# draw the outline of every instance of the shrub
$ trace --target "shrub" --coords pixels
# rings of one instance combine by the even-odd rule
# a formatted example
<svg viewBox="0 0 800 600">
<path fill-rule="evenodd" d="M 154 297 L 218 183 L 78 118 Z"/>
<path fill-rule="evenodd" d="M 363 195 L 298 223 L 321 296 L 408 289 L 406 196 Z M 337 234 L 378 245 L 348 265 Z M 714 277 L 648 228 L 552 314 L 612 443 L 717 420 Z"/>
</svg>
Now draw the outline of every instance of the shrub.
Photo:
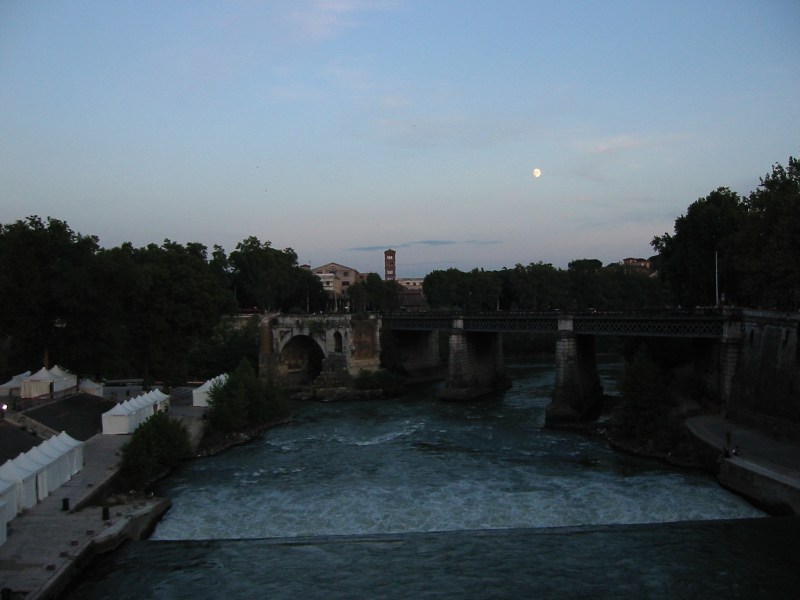
<svg viewBox="0 0 800 600">
<path fill-rule="evenodd" d="M 172 419 L 166 413 L 160 412 L 152 416 L 134 431 L 129 442 L 122 447 L 119 475 L 126 488 L 141 490 L 192 454 L 188 434 L 184 426 L 177 421 Z"/>
<path fill-rule="evenodd" d="M 248 360 L 242 359 L 236 369 L 228 377 L 224 384 L 212 387 L 209 393 L 209 406 L 206 415 L 209 426 L 215 430 L 227 433 L 241 430 L 249 426 L 258 426 L 289 415 L 289 406 L 278 387 L 263 384 L 258 378 Z"/>
</svg>

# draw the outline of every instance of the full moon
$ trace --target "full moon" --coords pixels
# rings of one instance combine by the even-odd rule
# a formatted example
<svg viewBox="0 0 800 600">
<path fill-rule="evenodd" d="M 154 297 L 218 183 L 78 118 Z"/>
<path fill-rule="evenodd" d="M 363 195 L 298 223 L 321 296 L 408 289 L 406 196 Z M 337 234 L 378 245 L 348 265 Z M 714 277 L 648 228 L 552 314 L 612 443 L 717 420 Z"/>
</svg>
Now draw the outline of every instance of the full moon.
<svg viewBox="0 0 800 600">
<path fill-rule="evenodd" d="M 538 168 L 534 168 L 532 172 L 533 176 L 533 177 L 538 178 L 542 175 L 541 170 Z"/>
</svg>

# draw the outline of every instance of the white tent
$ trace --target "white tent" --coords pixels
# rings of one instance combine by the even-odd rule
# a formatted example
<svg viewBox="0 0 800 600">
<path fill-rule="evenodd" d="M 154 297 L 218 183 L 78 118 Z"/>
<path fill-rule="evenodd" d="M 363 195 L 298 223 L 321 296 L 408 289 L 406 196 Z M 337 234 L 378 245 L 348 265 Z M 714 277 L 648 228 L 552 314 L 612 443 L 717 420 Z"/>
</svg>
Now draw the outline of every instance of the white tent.
<svg viewBox="0 0 800 600">
<path fill-rule="evenodd" d="M 0 547 L 6 542 L 7 536 L 7 525 L 9 520 L 6 515 L 6 502 L 0 496 Z"/>
<path fill-rule="evenodd" d="M 49 484 L 51 476 L 48 472 L 48 463 L 43 462 L 26 452 L 19 455 L 14 459 L 14 463 L 18 466 L 26 470 L 35 474 L 36 490 L 37 501 L 43 500 L 50 494 L 51 490 Z"/>
<path fill-rule="evenodd" d="M 170 407 L 170 395 L 166 394 L 159 389 L 155 389 L 148 393 L 154 400 L 154 410 L 157 412 L 168 412 Z"/>
<path fill-rule="evenodd" d="M 20 396 L 21 393 L 22 383 L 25 378 L 31 375 L 30 370 L 14 376 L 8 381 L 0 386 L 0 396 Z"/>
<path fill-rule="evenodd" d="M 102 422 L 102 433 L 107 435 L 130 434 L 135 428 L 132 422 L 132 413 L 124 403 L 116 405 L 106 412 L 102 414 L 101 418 Z"/>
<path fill-rule="evenodd" d="M 26 377 L 22 383 L 21 397 L 25 398 L 34 398 L 45 395 L 62 393 L 77 388 L 77 376 L 67 371 L 56 365 L 52 369 L 48 370 L 44 367 L 35 373 Z"/>
<path fill-rule="evenodd" d="M 4 530 L 3 524 L 12 520 L 17 515 L 17 499 L 19 495 L 19 491 L 20 483 L 16 481 L 11 481 L 4 479 L 0 479 L 0 530 Z"/>
<path fill-rule="evenodd" d="M 50 394 L 54 385 L 54 377 L 48 370 L 43 367 L 40 370 L 24 379 L 22 383 L 21 397 L 25 398 L 33 398 Z"/>
<path fill-rule="evenodd" d="M 88 378 L 80 381 L 78 388 L 80 392 L 81 392 L 101 397 L 103 397 L 104 386 L 100 383 L 95 382 Z"/>
<path fill-rule="evenodd" d="M 29 450 L 28 453 L 34 459 L 46 462 L 47 466 L 48 486 L 49 491 L 51 492 L 57 489 L 71 478 L 69 460 L 66 452 L 60 451 L 56 448 L 44 442 Z"/>
<path fill-rule="evenodd" d="M 0 468 L 0 479 L 18 483 L 17 492 L 17 501 L 16 512 L 19 513 L 24 509 L 33 507 L 37 502 L 36 472 L 24 468 L 13 460 L 9 459 Z"/>
<path fill-rule="evenodd" d="M 66 457 L 67 461 L 69 476 L 75 475 L 83 466 L 78 459 L 78 447 L 69 445 L 59 436 L 54 436 L 45 441 L 41 446 L 47 451 L 53 450 Z"/>
<path fill-rule="evenodd" d="M 84 460 L 83 452 L 84 450 L 84 443 L 71 437 L 67 432 L 63 431 L 55 438 L 51 438 L 51 441 L 55 440 L 72 450 L 70 456 L 72 465 L 73 475 L 83 468 Z"/>
<path fill-rule="evenodd" d="M 54 384 L 54 392 L 63 392 L 77 387 L 77 376 L 55 364 L 55 366 L 48 371 L 53 376 Z"/>
<path fill-rule="evenodd" d="M 205 382 L 200 386 L 193 390 L 193 406 L 200 407 L 204 407 L 208 406 L 208 398 L 210 390 L 216 385 L 224 385 L 227 380 L 227 374 L 221 374 Z"/>
<path fill-rule="evenodd" d="M 151 416 L 154 414 L 154 401 L 147 396 L 147 394 L 144 394 L 131 399 L 126 402 L 133 414 L 133 419 L 135 423 L 134 429 L 147 420 Z"/>
</svg>

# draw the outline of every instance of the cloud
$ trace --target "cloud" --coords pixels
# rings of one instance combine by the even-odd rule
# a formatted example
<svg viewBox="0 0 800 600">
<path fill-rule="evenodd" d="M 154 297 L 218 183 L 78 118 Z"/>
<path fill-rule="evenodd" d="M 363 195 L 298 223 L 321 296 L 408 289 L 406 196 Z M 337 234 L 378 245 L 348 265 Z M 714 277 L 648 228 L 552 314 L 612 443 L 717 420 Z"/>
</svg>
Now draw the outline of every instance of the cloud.
<svg viewBox="0 0 800 600">
<path fill-rule="evenodd" d="M 588 151 L 593 154 L 607 155 L 608 154 L 615 154 L 643 146 L 646 142 L 642 139 L 632 135 L 626 134 L 611 137 L 606 139 L 594 141 L 589 144 Z"/>
<path fill-rule="evenodd" d="M 292 11 L 289 16 L 290 20 L 294 22 L 302 36 L 309 41 L 319 41 L 335 38 L 345 30 L 357 27 L 361 24 L 360 17 L 363 13 L 390 10 L 396 3 L 388 0 L 313 0 L 303 6 Z"/>
<path fill-rule="evenodd" d="M 538 130 L 536 124 L 526 119 L 485 117 L 477 115 L 451 111 L 445 114 L 418 114 L 392 115 L 374 119 L 370 124 L 369 134 L 380 141 L 391 145 L 415 148 L 424 148 L 438 146 L 452 146 L 474 148 L 486 148 L 511 141 L 528 139 L 530 135 Z"/>
<path fill-rule="evenodd" d="M 414 246 L 423 246 L 436 247 L 461 244 L 468 245 L 493 245 L 503 243 L 499 240 L 438 240 L 433 239 L 429 240 L 421 240 L 396 244 L 383 245 L 377 246 L 365 246 L 348 248 L 349 251 L 366 252 L 374 252 L 380 250 L 384 250 L 388 248 L 396 249 L 407 248 Z"/>
</svg>

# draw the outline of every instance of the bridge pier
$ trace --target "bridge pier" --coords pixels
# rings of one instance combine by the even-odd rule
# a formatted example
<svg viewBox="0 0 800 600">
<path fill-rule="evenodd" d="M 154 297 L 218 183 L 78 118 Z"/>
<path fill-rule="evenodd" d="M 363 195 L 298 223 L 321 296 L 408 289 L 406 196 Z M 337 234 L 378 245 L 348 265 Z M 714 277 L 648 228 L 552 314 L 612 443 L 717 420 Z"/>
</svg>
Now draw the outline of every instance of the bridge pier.
<svg viewBox="0 0 800 600">
<path fill-rule="evenodd" d="M 579 335 L 575 333 L 573 319 L 570 315 L 558 319 L 558 335 L 556 343 L 556 377 L 552 400 L 546 411 L 546 422 L 553 425 L 578 422 L 591 417 L 600 407 L 603 391 L 597 370 L 595 348 L 595 337 L 591 335 Z"/>
<path fill-rule="evenodd" d="M 505 376 L 501 334 L 496 332 L 465 332 L 462 318 L 458 318 L 453 321 L 453 328 L 449 337 L 449 352 L 448 369 L 445 388 L 438 394 L 441 400 L 467 400 L 487 394 L 507 386 L 507 380 Z"/>
<path fill-rule="evenodd" d="M 441 379 L 443 375 L 443 366 L 440 354 L 439 330 L 421 330 L 404 331 L 400 330 L 393 333 L 396 346 L 398 350 L 400 363 L 408 381 L 414 383 L 430 381 Z"/>
</svg>

